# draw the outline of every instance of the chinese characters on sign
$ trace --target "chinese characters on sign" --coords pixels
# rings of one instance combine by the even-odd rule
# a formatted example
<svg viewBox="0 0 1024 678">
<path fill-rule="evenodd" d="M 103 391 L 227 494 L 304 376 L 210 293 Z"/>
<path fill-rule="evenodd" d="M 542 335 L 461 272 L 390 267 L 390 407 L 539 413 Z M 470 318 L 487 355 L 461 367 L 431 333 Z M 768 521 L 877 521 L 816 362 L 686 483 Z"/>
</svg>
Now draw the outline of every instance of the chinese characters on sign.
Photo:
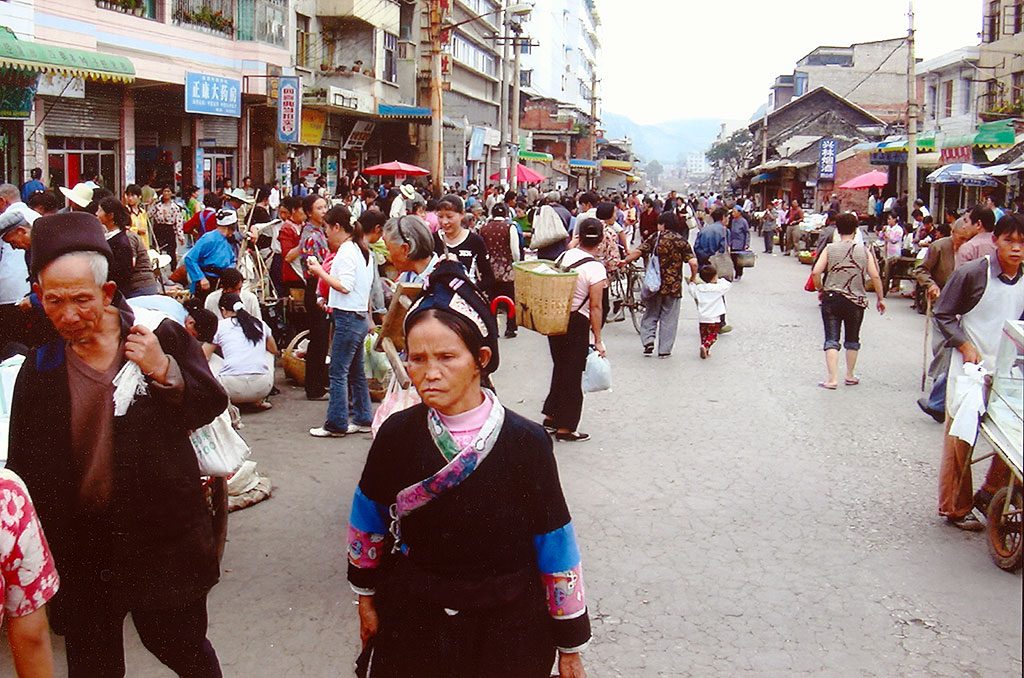
<svg viewBox="0 0 1024 678">
<path fill-rule="evenodd" d="M 301 114 L 301 81 L 299 77 L 289 76 L 279 78 L 278 95 L 277 137 L 281 143 L 297 143 L 299 139 Z"/>
<path fill-rule="evenodd" d="M 836 154 L 837 144 L 835 139 L 831 138 L 822 138 L 819 143 L 819 152 L 818 173 L 819 179 L 834 179 L 836 168 Z"/>
<path fill-rule="evenodd" d="M 187 72 L 185 86 L 185 112 L 237 118 L 241 117 L 241 80 L 199 73 Z"/>
<path fill-rule="evenodd" d="M 366 142 L 371 138 L 375 125 L 373 122 L 359 120 L 355 122 L 353 128 L 344 145 L 344 150 L 362 150 Z"/>
</svg>

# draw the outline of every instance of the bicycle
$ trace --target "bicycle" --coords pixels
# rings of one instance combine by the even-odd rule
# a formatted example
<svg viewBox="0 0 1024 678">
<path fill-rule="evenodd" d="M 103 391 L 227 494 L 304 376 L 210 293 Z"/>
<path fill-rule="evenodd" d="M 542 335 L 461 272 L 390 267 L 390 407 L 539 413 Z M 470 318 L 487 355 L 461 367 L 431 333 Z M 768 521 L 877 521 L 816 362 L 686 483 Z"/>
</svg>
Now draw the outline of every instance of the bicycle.
<svg viewBox="0 0 1024 678">
<path fill-rule="evenodd" d="M 640 262 L 634 262 L 626 266 L 615 270 L 609 276 L 609 287 L 610 315 L 614 315 L 625 309 L 629 311 L 632 323 L 637 333 L 641 334 L 641 323 L 646 306 L 642 296 L 644 269 Z"/>
</svg>

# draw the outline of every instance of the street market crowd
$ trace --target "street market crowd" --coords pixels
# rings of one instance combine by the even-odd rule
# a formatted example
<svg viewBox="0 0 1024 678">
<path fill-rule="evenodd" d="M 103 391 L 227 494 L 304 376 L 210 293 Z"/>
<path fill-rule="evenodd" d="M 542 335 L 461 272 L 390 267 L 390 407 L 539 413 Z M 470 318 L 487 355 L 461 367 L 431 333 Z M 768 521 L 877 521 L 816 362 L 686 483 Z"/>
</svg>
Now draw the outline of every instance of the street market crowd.
<svg viewBox="0 0 1024 678">
<path fill-rule="evenodd" d="M 361 651 L 356 674 L 376 677 L 430 675 L 511 676 L 585 676 L 581 652 L 591 638 L 580 549 L 555 465 L 552 444 L 587 441 L 580 425 L 590 364 L 607 355 L 602 333 L 636 311 L 643 356 L 672 358 L 684 298 L 696 305 L 700 342 L 693 350 L 708 361 L 720 335 L 730 331 L 726 296 L 755 263 L 752 238 L 812 265 L 805 288 L 820 295 L 827 376 L 818 386 L 837 390 L 841 348 L 847 353 L 843 386 L 856 387 L 861 325 L 870 291 L 882 313 L 888 296 L 905 294 L 936 318 L 932 390 L 919 407 L 946 427 L 938 510 L 953 526 L 971 530 L 1009 471 L 996 457 L 978 494 L 961 468 L 970 447 L 950 432 L 951 375 L 965 363 L 992 362 L 1001 322 L 1024 317 L 1024 216 L 991 204 L 934 218 L 923 205 L 872 193 L 865 216 L 845 211 L 836 196 L 814 216 L 798 202 L 701 193 L 571 192 L 456 184 L 437 195 L 409 180 L 372 183 L 355 174 L 330 193 L 322 180 L 289 187 L 222 184 L 199 198 L 200 189 L 129 185 L 118 197 L 96 180 L 52 192 L 41 186 L 0 185 L 0 358 L 24 357 L 14 385 L 7 465 L 0 473 L 0 588 L 16 670 L 21 676 L 52 675 L 51 628 L 65 637 L 69 676 L 121 676 L 125 673 L 122 625 L 129 612 L 145 647 L 179 676 L 221 676 L 220 663 L 207 634 L 206 596 L 218 580 L 223 534 L 217 534 L 191 433 L 224 416 L 238 425 L 238 410 L 255 413 L 272 408 L 278 364 L 291 361 L 308 400 L 325 401 L 325 417 L 307 430 L 318 439 L 374 434 L 351 507 L 347 544 L 348 580 L 358 599 Z M 574 276 L 567 330 L 548 337 L 552 381 L 537 421 L 507 409 L 493 385 L 502 343 L 517 337 L 516 266 L 536 258 Z M 398 306 L 402 359 L 409 387 L 376 348 Z M 399 304 L 405 285 L 422 291 L 409 305 Z"/>
</svg>

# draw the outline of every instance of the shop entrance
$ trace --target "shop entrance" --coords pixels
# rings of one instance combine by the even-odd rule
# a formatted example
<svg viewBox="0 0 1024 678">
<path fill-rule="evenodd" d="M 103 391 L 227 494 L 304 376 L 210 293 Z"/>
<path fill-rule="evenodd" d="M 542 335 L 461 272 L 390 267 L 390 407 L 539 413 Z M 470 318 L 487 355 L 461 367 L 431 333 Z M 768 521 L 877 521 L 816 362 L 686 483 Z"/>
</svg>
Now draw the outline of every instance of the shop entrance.
<svg viewBox="0 0 1024 678">
<path fill-rule="evenodd" d="M 100 185 L 107 186 L 114 180 L 117 154 L 116 149 L 117 142 L 97 139 L 79 139 L 63 137 L 47 137 L 48 166 L 51 185 L 72 187 L 79 182 L 94 180 Z"/>
<path fill-rule="evenodd" d="M 14 120 L 0 120 L 0 183 L 7 182 L 20 186 L 27 177 L 23 175 L 21 168 L 22 142 L 22 136 L 23 122 Z"/>
</svg>

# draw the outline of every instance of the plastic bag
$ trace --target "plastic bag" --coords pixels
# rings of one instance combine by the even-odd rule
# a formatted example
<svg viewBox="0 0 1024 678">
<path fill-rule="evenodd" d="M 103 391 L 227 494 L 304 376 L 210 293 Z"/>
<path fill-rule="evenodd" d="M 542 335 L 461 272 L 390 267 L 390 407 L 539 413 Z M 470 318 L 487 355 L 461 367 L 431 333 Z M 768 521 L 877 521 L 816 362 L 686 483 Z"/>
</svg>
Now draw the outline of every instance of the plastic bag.
<svg viewBox="0 0 1024 678">
<path fill-rule="evenodd" d="M 610 391 L 612 387 L 612 372 L 610 362 L 606 357 L 602 357 L 595 349 L 591 349 L 587 357 L 582 381 L 582 385 L 584 393 L 593 393 L 603 391 Z"/>
<path fill-rule="evenodd" d="M 538 211 L 534 220 L 530 246 L 535 249 L 549 246 L 565 240 L 568 236 L 563 221 L 550 205 L 544 205 Z"/>
<path fill-rule="evenodd" d="M 414 386 L 410 385 L 408 389 L 403 389 L 396 378 L 392 377 L 386 395 L 374 414 L 371 429 L 374 437 L 388 417 L 392 414 L 409 408 L 421 402 L 420 397 Z"/>
<path fill-rule="evenodd" d="M 375 379 L 383 383 L 388 379 L 391 372 L 391 367 L 384 352 L 374 350 L 374 345 L 376 341 L 376 333 L 369 333 L 364 342 L 364 371 L 367 379 Z"/>
<path fill-rule="evenodd" d="M 201 474 L 206 476 L 229 477 L 238 470 L 250 455 L 250 448 L 232 426 L 228 409 L 226 409 L 209 424 L 192 432 L 190 438 L 198 460 Z"/>
<path fill-rule="evenodd" d="M 652 295 L 660 292 L 662 282 L 660 266 L 660 260 L 657 254 L 651 254 L 645 270 L 643 285 L 643 292 L 647 295 Z M 661 237 L 656 237 L 655 244 L 651 251 L 656 252 Z"/>
</svg>

